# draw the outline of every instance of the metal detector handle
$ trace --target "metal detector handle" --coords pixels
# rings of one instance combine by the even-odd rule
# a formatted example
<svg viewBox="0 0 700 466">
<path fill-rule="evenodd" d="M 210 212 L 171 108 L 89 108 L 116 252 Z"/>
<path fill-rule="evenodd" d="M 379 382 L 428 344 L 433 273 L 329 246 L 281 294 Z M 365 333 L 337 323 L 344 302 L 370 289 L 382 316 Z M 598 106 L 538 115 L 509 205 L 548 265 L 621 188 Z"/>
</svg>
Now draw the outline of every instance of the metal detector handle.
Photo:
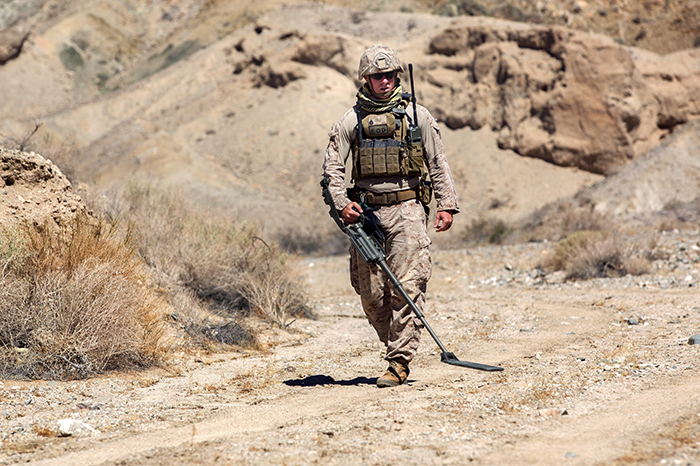
<svg viewBox="0 0 700 466">
<path fill-rule="evenodd" d="M 374 238 L 367 234 L 363 228 L 365 217 L 361 214 L 358 222 L 353 224 L 347 225 L 341 219 L 336 208 L 329 189 L 330 177 L 324 177 L 320 182 L 322 190 L 324 201 L 330 208 L 329 214 L 344 233 L 347 234 L 352 244 L 366 263 L 376 263 L 385 259 L 386 255 L 383 249 Z"/>
</svg>

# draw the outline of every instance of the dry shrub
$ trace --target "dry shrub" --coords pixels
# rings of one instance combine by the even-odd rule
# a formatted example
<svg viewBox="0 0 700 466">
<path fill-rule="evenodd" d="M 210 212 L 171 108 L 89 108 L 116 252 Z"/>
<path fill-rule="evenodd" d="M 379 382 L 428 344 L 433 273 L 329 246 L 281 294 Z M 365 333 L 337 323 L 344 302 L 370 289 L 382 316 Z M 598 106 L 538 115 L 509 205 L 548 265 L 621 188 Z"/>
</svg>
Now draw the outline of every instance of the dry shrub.
<svg viewBox="0 0 700 466">
<path fill-rule="evenodd" d="M 627 273 L 623 263 L 624 251 L 624 245 L 622 239 L 615 233 L 607 230 L 599 231 L 584 230 L 575 232 L 557 244 L 554 252 L 543 265 L 548 270 L 564 270 L 570 279 L 588 279 L 598 277 L 614 277 L 621 276 Z"/>
<path fill-rule="evenodd" d="M 242 311 L 255 311 L 274 323 L 286 328 L 294 316 L 309 315 L 306 295 L 301 282 L 289 262 L 290 258 L 275 245 L 269 245 L 261 239 L 259 229 L 254 225 L 230 220 L 211 212 L 200 212 L 176 194 L 159 191 L 152 187 L 133 184 L 125 193 L 124 199 L 126 206 L 122 213 L 133 225 L 140 253 L 166 283 L 172 283 L 189 289 L 202 301 L 221 312 L 236 316 Z"/>
<path fill-rule="evenodd" d="M 567 200 L 554 203 L 536 211 L 516 227 L 516 231 L 513 235 L 520 241 L 541 241 L 545 239 L 557 241 L 579 231 L 599 231 L 611 228 L 611 221 L 595 211 L 593 204 L 583 205 L 577 205 L 573 202 Z"/>
<path fill-rule="evenodd" d="M 594 210 L 593 205 L 581 206 L 576 206 L 567 202 L 559 203 L 559 208 L 554 216 L 554 220 L 559 223 L 562 235 L 568 235 L 578 231 L 598 231 L 603 230 L 609 227 L 609 222 L 600 214 Z"/>
<path fill-rule="evenodd" d="M 348 248 L 347 236 L 341 232 L 338 228 L 319 230 L 315 224 L 309 231 L 301 231 L 297 229 L 286 230 L 277 236 L 276 241 L 283 250 L 293 254 L 301 254 L 307 256 L 322 256 L 342 254 L 346 253 Z"/>
<path fill-rule="evenodd" d="M 629 275 L 637 276 L 642 275 L 648 273 L 650 269 L 650 265 L 649 261 L 645 258 L 637 256 L 632 256 L 630 257 L 623 258 L 623 262 L 624 268 Z"/>
<path fill-rule="evenodd" d="M 47 224 L 38 228 L 27 224 L 0 231 L 0 263 L 2 270 L 0 277 L 0 371 L 6 375 L 33 378 L 68 378 L 89 376 L 107 369 L 140 366 L 157 362 L 164 350 L 162 342 L 165 304 L 148 286 L 147 271 L 134 252 L 128 230 L 80 215 L 67 228 L 59 231 Z"/>
<path fill-rule="evenodd" d="M 628 245 L 621 235 L 617 232 L 609 230 L 592 231 L 583 229 L 568 236 L 557 244 L 553 254 L 547 257 L 542 265 L 546 270 L 564 270 L 568 279 L 588 279 L 600 277 L 618 277 L 626 275 L 641 275 L 647 273 L 650 267 L 648 259 L 640 256 L 636 249 L 635 245 Z"/>
<path fill-rule="evenodd" d="M 595 211 L 592 204 L 578 205 L 572 201 L 566 200 L 553 203 L 539 209 L 527 217 L 512 224 L 508 224 L 501 220 L 493 218 L 479 218 L 475 220 L 467 227 L 464 238 L 467 243 L 509 244 L 534 241 L 550 240 L 557 241 L 579 231 L 599 231 L 611 228 L 611 222 L 600 214 Z"/>
<path fill-rule="evenodd" d="M 185 339 L 184 346 L 204 349 L 208 351 L 219 351 L 224 349 L 228 346 L 235 346 L 258 349 L 259 344 L 255 333 L 248 329 L 240 318 L 233 318 L 229 315 L 218 315 L 205 308 L 204 303 L 196 297 L 192 291 L 184 288 L 176 288 L 167 294 L 168 300 L 175 310 L 172 317 L 179 325 Z"/>
<path fill-rule="evenodd" d="M 515 230 L 511 227 L 501 220 L 488 218 L 475 219 L 466 229 L 465 234 L 465 240 L 469 243 L 474 243 L 503 244 L 509 236 Z"/>
<path fill-rule="evenodd" d="M 238 285 L 239 291 L 248 302 L 251 308 L 265 316 L 273 322 L 283 327 L 288 327 L 290 317 L 308 315 L 308 307 L 306 303 L 306 295 L 301 287 L 298 279 L 285 264 L 286 259 L 284 255 L 270 251 L 270 254 L 260 256 L 260 249 L 253 249 L 253 259 L 256 255 L 258 260 L 253 260 L 249 257 L 243 262 L 245 266 L 240 269 L 238 276 Z"/>
<path fill-rule="evenodd" d="M 49 427 L 37 425 L 34 425 L 31 430 L 40 437 L 51 438 L 56 437 L 60 434 L 57 431 Z"/>
</svg>

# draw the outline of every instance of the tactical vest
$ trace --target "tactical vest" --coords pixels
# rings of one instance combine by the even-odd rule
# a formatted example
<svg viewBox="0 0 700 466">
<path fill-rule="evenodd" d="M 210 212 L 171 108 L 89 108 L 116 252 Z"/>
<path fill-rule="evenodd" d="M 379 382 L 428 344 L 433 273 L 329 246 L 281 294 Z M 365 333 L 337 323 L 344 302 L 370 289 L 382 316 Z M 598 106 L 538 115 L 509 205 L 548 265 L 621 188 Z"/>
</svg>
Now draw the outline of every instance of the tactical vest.
<svg viewBox="0 0 700 466">
<path fill-rule="evenodd" d="M 378 114 L 369 114 L 357 108 L 358 125 L 356 137 L 351 146 L 353 161 L 352 178 L 356 180 L 371 177 L 391 177 L 395 176 L 420 177 L 424 174 L 423 142 L 412 142 L 408 135 L 408 123 L 405 109 L 408 102 L 403 101 L 398 106 L 388 113 Z"/>
</svg>

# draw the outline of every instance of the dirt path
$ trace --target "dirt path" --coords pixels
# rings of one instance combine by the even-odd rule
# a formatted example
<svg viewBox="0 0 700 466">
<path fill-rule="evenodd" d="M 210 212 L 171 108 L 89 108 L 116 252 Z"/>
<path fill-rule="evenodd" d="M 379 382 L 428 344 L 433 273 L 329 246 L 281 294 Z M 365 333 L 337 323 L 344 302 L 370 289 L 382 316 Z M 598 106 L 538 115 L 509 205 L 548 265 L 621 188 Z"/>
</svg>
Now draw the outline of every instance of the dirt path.
<svg viewBox="0 0 700 466">
<path fill-rule="evenodd" d="M 485 373 L 441 364 L 434 343 L 424 339 L 407 386 L 378 391 L 373 383 L 384 368 L 379 347 L 347 282 L 345 258 L 306 260 L 303 266 L 319 319 L 297 322 L 298 337 L 264 356 L 213 355 L 182 359 L 183 376 L 144 375 L 67 384 L 5 382 L 4 392 L 35 397 L 21 416 L 6 412 L 2 428 L 15 432 L 17 423 L 27 422 L 26 432 L 61 416 L 80 419 L 101 431 L 95 436 L 33 440 L 14 433 L 4 443 L 0 464 L 31 462 L 38 465 L 333 464 L 467 464 L 662 464 L 700 465 L 700 393 L 697 374 L 700 346 L 685 345 L 689 336 L 700 332 L 698 291 L 689 286 L 664 289 L 667 277 L 646 277 L 567 284 L 528 281 L 540 250 L 533 246 L 436 253 L 427 317 L 444 343 L 462 359 L 503 365 L 504 373 Z M 503 285 L 504 259 L 509 261 L 511 282 Z M 45 388 L 53 394 L 38 395 Z"/>
</svg>

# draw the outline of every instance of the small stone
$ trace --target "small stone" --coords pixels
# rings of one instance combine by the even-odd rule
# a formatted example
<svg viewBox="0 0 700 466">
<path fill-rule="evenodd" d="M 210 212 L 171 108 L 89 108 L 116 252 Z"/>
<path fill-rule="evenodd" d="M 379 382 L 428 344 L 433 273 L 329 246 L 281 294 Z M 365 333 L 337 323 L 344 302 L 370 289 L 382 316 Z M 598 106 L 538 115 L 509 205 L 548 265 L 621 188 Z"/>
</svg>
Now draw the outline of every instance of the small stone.
<svg viewBox="0 0 700 466">
<path fill-rule="evenodd" d="M 629 318 L 627 321 L 628 325 L 632 326 L 633 325 L 639 325 L 639 320 L 635 318 Z"/>
<path fill-rule="evenodd" d="M 575 458 L 577 457 L 576 453 L 568 451 L 565 455 L 566 458 Z"/>
<path fill-rule="evenodd" d="M 59 419 L 58 422 L 58 427 L 59 435 L 64 437 L 67 436 L 80 436 L 93 435 L 98 433 L 95 429 L 81 421 L 72 419 Z"/>
<path fill-rule="evenodd" d="M 547 417 L 558 416 L 568 415 L 568 411 L 566 409 L 556 408 L 550 408 L 546 409 L 543 409 L 539 410 L 539 415 Z"/>
<path fill-rule="evenodd" d="M 700 334 L 695 334 L 689 338 L 688 343 L 689 345 L 693 345 L 700 344 Z"/>
</svg>

